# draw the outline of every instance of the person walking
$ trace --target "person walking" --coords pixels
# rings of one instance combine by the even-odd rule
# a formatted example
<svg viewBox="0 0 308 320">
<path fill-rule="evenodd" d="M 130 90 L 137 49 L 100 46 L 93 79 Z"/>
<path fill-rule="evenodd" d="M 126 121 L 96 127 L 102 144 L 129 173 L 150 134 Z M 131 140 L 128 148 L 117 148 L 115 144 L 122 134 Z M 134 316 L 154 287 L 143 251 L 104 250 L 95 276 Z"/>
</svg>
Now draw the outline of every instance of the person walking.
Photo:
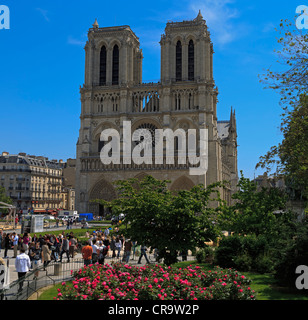
<svg viewBox="0 0 308 320">
<path fill-rule="evenodd" d="M 10 247 L 11 238 L 10 233 L 5 233 L 3 234 L 4 240 L 4 258 L 7 258 L 7 253 Z"/>
<path fill-rule="evenodd" d="M 112 251 L 112 258 L 116 257 L 116 251 L 115 253 L 116 248 L 115 243 L 116 239 L 115 236 L 113 236 L 111 241 L 110 244 L 110 248 Z"/>
<path fill-rule="evenodd" d="M 92 255 L 93 251 L 90 240 L 89 240 L 87 244 L 82 248 L 82 256 L 84 260 L 84 265 L 87 266 L 92 263 Z"/>
<path fill-rule="evenodd" d="M 32 266 L 33 270 L 37 270 L 40 264 L 41 259 L 42 255 L 42 250 L 40 247 L 40 246 L 39 242 L 36 242 L 35 245 L 30 247 L 29 250 L 29 255 L 32 262 Z M 34 279 L 37 279 L 39 274 L 39 271 L 36 271 L 35 274 Z"/>
<path fill-rule="evenodd" d="M 15 233 L 17 232 L 13 232 L 11 239 L 13 243 L 13 245 L 14 253 L 13 258 L 16 258 L 17 256 L 18 242 L 19 238 L 17 234 Z"/>
<path fill-rule="evenodd" d="M 18 274 L 19 283 L 19 287 L 18 292 L 19 293 L 22 291 L 24 279 L 31 266 L 31 262 L 29 257 L 26 253 L 25 255 L 25 249 L 23 248 L 20 249 L 20 253 L 16 258 L 15 263 L 15 267 Z"/>
<path fill-rule="evenodd" d="M 138 264 L 141 264 L 141 260 L 143 256 L 144 256 L 148 264 L 150 264 L 150 261 L 149 261 L 146 253 L 147 247 L 143 245 L 141 247 L 141 252 L 138 262 Z"/>
<path fill-rule="evenodd" d="M 131 240 L 130 239 L 126 239 L 125 243 L 124 244 L 124 251 L 123 260 L 121 261 L 125 261 L 127 264 L 129 261 L 129 260 L 132 248 L 133 245 Z"/>
<path fill-rule="evenodd" d="M 117 252 L 117 258 L 121 257 L 120 256 L 120 254 L 122 247 L 122 243 L 119 236 L 117 236 L 115 241 L 115 245 Z"/>
<path fill-rule="evenodd" d="M 45 269 L 50 262 L 51 260 L 51 251 L 48 246 L 47 242 L 45 241 L 43 244 L 41 250 L 42 248 L 42 260 L 44 264 L 44 271 Z"/>
<path fill-rule="evenodd" d="M 22 245 L 25 250 L 25 253 L 28 254 L 30 239 L 29 235 L 27 234 L 29 233 L 24 233 L 24 235 L 22 239 L 23 241 Z"/>
<path fill-rule="evenodd" d="M 94 265 L 97 261 L 98 263 L 99 252 L 99 248 L 96 243 L 97 242 L 95 238 L 92 242 L 93 243 L 92 246 L 92 262 Z"/>
<path fill-rule="evenodd" d="M 67 258 L 68 261 L 66 262 L 70 262 L 69 251 L 69 240 L 68 240 L 66 235 L 65 235 L 62 240 L 62 242 L 60 252 L 60 262 L 62 262 L 62 257 L 64 253 L 66 254 Z"/>
<path fill-rule="evenodd" d="M 4 240 L 3 235 L 3 230 L 0 230 L 0 252 L 1 254 L 2 242 Z"/>
<path fill-rule="evenodd" d="M 71 235 L 71 237 L 69 241 L 69 254 L 70 254 L 72 258 L 74 258 L 77 242 L 77 240 L 74 235 Z"/>
</svg>

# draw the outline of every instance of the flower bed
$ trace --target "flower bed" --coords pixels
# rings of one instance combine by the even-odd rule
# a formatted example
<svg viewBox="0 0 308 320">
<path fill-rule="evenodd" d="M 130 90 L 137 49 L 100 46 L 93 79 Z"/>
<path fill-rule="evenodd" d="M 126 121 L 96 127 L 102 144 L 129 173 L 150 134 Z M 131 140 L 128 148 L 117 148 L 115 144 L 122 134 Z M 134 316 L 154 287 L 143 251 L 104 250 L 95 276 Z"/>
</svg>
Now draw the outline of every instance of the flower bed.
<svg viewBox="0 0 308 320">
<path fill-rule="evenodd" d="M 62 300 L 255 300 L 255 293 L 249 286 L 250 280 L 233 269 L 222 269 L 217 267 L 213 270 L 205 271 L 200 267 L 191 265 L 185 268 L 168 267 L 164 267 L 157 265 L 148 265 L 143 267 L 139 267 L 118 263 L 110 265 L 102 265 L 98 264 L 86 266 L 79 270 L 73 273 L 74 279 L 71 285 L 63 282 L 61 287 L 58 291 L 58 295 L 53 299 Z"/>
</svg>

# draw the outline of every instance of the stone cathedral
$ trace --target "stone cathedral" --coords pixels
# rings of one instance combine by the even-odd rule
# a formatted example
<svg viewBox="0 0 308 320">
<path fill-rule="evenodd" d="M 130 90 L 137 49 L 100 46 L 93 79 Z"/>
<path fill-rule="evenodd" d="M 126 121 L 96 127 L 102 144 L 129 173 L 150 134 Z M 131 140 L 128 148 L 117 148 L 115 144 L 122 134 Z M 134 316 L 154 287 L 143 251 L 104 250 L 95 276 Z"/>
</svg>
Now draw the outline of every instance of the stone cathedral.
<svg viewBox="0 0 308 320">
<path fill-rule="evenodd" d="M 134 178 L 140 179 L 147 175 L 151 175 L 157 179 L 166 179 L 171 181 L 169 188 L 174 191 L 188 189 L 197 184 L 209 185 L 214 182 L 226 180 L 230 183 L 221 190 L 221 197 L 231 204 L 231 195 L 236 189 L 238 179 L 237 158 L 237 134 L 235 114 L 231 107 L 230 119 L 223 121 L 217 120 L 217 102 L 218 90 L 213 79 L 213 46 L 205 20 L 200 13 L 194 20 L 178 22 L 168 22 L 160 40 L 161 50 L 161 80 L 156 83 L 147 83 L 142 81 L 142 65 L 143 55 L 138 38 L 129 26 L 99 27 L 97 19 L 88 32 L 88 40 L 85 46 L 85 81 L 80 89 L 81 103 L 81 121 L 77 146 L 76 177 L 76 209 L 81 213 L 91 212 L 95 215 L 104 215 L 107 209 L 90 201 L 94 199 L 112 200 L 117 197 L 117 193 L 113 181 Z M 176 161 L 172 164 L 165 162 L 158 164 L 135 163 L 105 164 L 100 160 L 100 154 L 105 142 L 100 139 L 101 132 L 106 129 L 114 129 L 123 134 L 123 121 L 130 121 L 132 132 L 137 129 L 145 128 L 153 134 L 153 148 L 155 144 L 154 133 L 156 129 L 176 129 L 181 128 L 185 130 L 208 128 L 208 168 L 206 175 L 189 175 L 190 164 Z M 175 154 L 178 147 L 175 140 Z"/>
</svg>

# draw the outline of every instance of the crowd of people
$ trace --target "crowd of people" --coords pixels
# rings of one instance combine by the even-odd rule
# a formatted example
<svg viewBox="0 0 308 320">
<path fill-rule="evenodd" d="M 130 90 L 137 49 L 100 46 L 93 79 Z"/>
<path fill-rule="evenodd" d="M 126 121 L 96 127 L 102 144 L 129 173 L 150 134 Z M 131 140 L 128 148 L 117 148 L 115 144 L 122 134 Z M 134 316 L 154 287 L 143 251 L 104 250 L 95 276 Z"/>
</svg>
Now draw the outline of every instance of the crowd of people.
<svg viewBox="0 0 308 320">
<path fill-rule="evenodd" d="M 27 272 L 32 269 L 34 272 L 34 278 L 38 277 L 39 271 L 37 270 L 39 266 L 43 265 L 44 270 L 51 261 L 58 262 L 64 262 L 64 258 L 68 262 L 75 256 L 77 252 L 81 253 L 85 265 L 93 264 L 97 263 L 104 264 L 106 258 L 113 258 L 120 259 L 124 262 L 128 263 L 132 253 L 135 255 L 136 243 L 129 239 L 125 239 L 124 235 L 119 233 L 118 228 L 114 228 L 112 235 L 110 228 L 106 227 L 104 231 L 99 229 L 90 233 L 86 230 L 84 240 L 76 238 L 73 231 L 64 230 L 58 235 L 53 234 L 37 235 L 35 234 L 31 237 L 30 233 L 18 234 L 15 232 L 4 232 L 0 229 L 0 254 L 4 250 L 3 258 L 8 258 L 8 251 L 12 249 L 13 253 L 12 258 L 16 258 L 15 263 L 16 270 L 19 278 L 24 277 Z M 147 263 L 150 263 L 146 253 L 146 248 L 142 245 L 138 262 L 141 263 L 142 257 L 145 257 Z M 20 291 L 22 287 L 22 281 L 21 283 Z"/>
</svg>

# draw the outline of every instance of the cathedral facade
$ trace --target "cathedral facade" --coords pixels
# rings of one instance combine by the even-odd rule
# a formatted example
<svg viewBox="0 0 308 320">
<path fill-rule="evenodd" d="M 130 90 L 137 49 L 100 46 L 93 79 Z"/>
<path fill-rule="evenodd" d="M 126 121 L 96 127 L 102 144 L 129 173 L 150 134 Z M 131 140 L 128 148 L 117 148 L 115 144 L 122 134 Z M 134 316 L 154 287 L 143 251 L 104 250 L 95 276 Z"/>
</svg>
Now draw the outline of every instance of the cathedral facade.
<svg viewBox="0 0 308 320">
<path fill-rule="evenodd" d="M 238 179 L 237 160 L 237 137 L 235 113 L 231 108 L 230 119 L 223 121 L 217 120 L 217 100 L 218 90 L 213 79 L 213 47 L 205 20 L 200 13 L 194 20 L 178 22 L 168 22 L 160 40 L 161 50 L 161 80 L 156 83 L 143 83 L 142 78 L 142 64 L 143 56 L 138 38 L 129 26 L 99 27 L 97 20 L 88 31 L 88 40 L 85 46 L 85 81 L 80 89 L 81 103 L 81 121 L 77 146 L 76 173 L 76 208 L 80 213 L 91 212 L 96 215 L 103 215 L 106 210 L 101 205 L 95 204 L 91 200 L 99 199 L 112 200 L 118 196 L 113 181 L 131 178 L 142 178 L 146 175 L 151 175 L 157 179 L 170 180 L 170 189 L 174 191 L 188 189 L 200 183 L 205 185 L 224 180 L 230 183 L 221 189 L 221 197 L 231 204 L 231 195 L 235 191 Z M 189 175 L 190 163 L 176 160 L 172 164 L 165 160 L 157 164 L 154 160 L 151 164 L 145 162 L 140 164 L 123 162 L 104 164 L 99 156 L 106 142 L 101 141 L 101 132 L 106 129 L 115 129 L 123 139 L 123 123 L 130 121 L 132 133 L 138 129 L 147 129 L 153 136 L 153 151 L 155 146 L 155 129 L 185 130 L 194 129 L 198 132 L 202 129 L 208 129 L 208 167 L 205 175 Z M 175 153 L 180 148 L 175 140 Z M 121 145 L 120 155 L 124 151 Z"/>
</svg>

